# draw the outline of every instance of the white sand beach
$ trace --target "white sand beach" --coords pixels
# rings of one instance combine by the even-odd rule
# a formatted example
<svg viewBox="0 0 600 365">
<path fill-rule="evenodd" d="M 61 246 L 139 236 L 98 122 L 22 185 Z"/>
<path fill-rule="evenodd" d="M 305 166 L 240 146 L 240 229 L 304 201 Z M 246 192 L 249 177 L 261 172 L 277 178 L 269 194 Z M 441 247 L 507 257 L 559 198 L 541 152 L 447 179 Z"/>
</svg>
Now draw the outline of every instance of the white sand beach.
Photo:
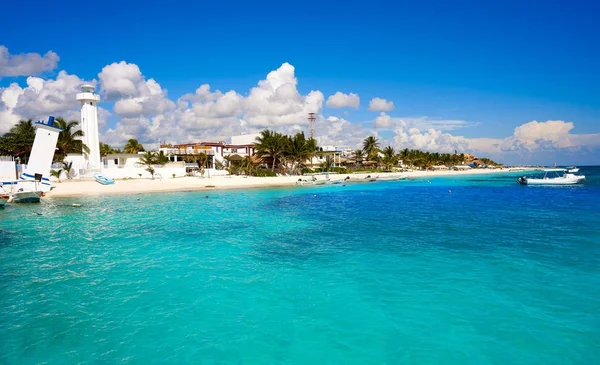
<svg viewBox="0 0 600 365">
<path fill-rule="evenodd" d="M 256 177 L 230 176 L 218 176 L 209 178 L 187 177 L 163 179 L 140 179 L 118 180 L 112 185 L 102 185 L 93 180 L 67 180 L 52 183 L 56 187 L 45 196 L 48 198 L 125 194 L 148 193 L 183 191 L 208 191 L 213 190 L 295 186 L 298 179 L 307 179 L 311 177 L 300 176 Z M 474 169 L 465 171 L 415 171 L 399 173 L 372 173 L 349 174 L 352 178 L 363 178 L 368 175 L 375 176 L 407 176 L 408 179 L 415 178 L 462 175 L 474 175 L 508 173 L 508 169 Z M 340 180 L 349 175 L 343 174 L 330 174 L 330 180 Z M 318 179 L 326 179 L 322 174 Z"/>
</svg>

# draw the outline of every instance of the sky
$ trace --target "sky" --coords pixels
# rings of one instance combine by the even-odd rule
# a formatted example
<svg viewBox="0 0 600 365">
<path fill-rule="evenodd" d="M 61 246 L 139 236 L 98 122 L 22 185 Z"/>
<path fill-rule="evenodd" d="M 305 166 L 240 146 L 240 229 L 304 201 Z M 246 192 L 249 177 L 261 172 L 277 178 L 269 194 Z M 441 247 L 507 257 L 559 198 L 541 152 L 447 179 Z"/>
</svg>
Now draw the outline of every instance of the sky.
<svg viewBox="0 0 600 365">
<path fill-rule="evenodd" d="M 131 137 L 147 144 L 229 140 L 231 135 L 251 133 L 267 128 L 286 133 L 308 132 L 307 114 L 314 111 L 318 116 L 316 132 L 319 143 L 357 149 L 367 135 L 376 135 L 384 146 L 443 152 L 473 153 L 509 164 L 600 164 L 600 24 L 593 17 L 600 12 L 600 3 L 585 0 L 571 1 L 354 1 L 339 2 L 306 0 L 301 2 L 247 1 L 210 2 L 198 1 L 116 1 L 88 2 L 67 0 L 58 2 L 36 1 L 3 3 L 0 36 L 0 133 L 4 133 L 20 119 L 46 119 L 49 114 L 79 120 L 79 105 L 74 96 L 85 81 L 94 84 L 102 98 L 99 110 L 101 141 L 120 147 Z"/>
</svg>

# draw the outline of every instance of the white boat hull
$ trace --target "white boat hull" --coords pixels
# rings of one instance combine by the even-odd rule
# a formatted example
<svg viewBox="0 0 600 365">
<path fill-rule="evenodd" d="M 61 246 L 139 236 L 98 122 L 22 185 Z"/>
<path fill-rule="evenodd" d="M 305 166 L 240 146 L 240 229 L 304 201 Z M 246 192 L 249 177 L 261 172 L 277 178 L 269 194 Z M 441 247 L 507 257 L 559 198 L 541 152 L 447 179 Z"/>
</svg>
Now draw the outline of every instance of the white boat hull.
<svg viewBox="0 0 600 365">
<path fill-rule="evenodd" d="M 11 198 L 12 202 L 17 203 L 39 203 L 41 199 L 43 192 L 39 191 L 20 191 L 22 192 L 17 192 L 12 194 Z"/>
<path fill-rule="evenodd" d="M 384 177 L 378 177 L 377 176 L 376 181 L 397 181 L 406 179 L 406 176 L 386 176 Z"/>
<path fill-rule="evenodd" d="M 586 178 L 583 176 L 577 176 L 573 177 L 566 177 L 552 178 L 538 179 L 534 178 L 518 179 L 519 183 L 523 185 L 573 185 L 581 183 Z"/>
</svg>

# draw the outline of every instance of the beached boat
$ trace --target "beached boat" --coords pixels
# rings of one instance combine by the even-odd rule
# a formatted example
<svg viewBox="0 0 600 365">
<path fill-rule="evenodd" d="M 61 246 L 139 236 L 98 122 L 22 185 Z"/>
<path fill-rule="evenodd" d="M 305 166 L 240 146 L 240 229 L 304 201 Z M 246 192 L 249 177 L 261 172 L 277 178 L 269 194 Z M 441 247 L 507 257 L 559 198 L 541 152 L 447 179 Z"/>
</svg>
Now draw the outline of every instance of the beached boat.
<svg viewBox="0 0 600 365">
<path fill-rule="evenodd" d="M 568 170 L 562 169 L 545 169 L 543 177 L 537 178 L 529 178 L 525 176 L 521 177 L 517 179 L 517 183 L 524 185 L 572 185 L 580 183 L 585 180 L 585 176 L 581 175 L 575 175 L 571 173 L 565 172 Z"/>
<path fill-rule="evenodd" d="M 95 173 L 94 176 L 95 180 L 99 183 L 105 185 L 110 185 L 115 183 L 116 182 L 112 179 L 111 179 L 100 173 Z"/>
</svg>

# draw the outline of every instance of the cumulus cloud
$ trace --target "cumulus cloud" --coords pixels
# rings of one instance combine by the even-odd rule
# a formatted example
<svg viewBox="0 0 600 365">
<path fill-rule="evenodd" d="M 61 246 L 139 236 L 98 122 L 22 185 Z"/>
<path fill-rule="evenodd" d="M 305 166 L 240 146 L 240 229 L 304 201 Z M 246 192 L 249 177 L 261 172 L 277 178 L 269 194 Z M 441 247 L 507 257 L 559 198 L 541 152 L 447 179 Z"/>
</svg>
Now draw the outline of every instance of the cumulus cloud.
<svg viewBox="0 0 600 365">
<path fill-rule="evenodd" d="M 583 146 L 590 147 L 600 147 L 600 134 L 594 134 L 580 135 L 570 133 L 574 126 L 573 122 L 568 122 L 557 120 L 551 120 L 544 122 L 532 121 L 516 127 L 512 136 L 502 141 L 500 147 L 502 151 L 527 151 L 565 149 L 577 149 Z"/>
<path fill-rule="evenodd" d="M 250 90 L 246 97 L 233 90 L 225 92 L 211 89 L 210 85 L 204 84 L 197 88 L 194 93 L 189 93 L 182 96 L 174 103 L 174 108 L 154 115 L 143 113 L 140 105 L 131 101 L 132 91 L 140 88 L 131 86 L 144 82 L 138 69 L 127 66 L 121 71 L 133 81 L 129 83 L 120 83 L 115 80 L 111 80 L 99 75 L 100 80 L 107 79 L 106 87 L 102 90 L 107 94 L 127 93 L 127 97 L 117 100 L 114 111 L 126 118 L 107 132 L 106 139 L 121 143 L 130 135 L 135 132 L 144 136 L 142 140 L 168 139 L 177 142 L 200 140 L 224 140 L 235 134 L 255 132 L 264 128 L 274 128 L 291 131 L 307 126 L 307 117 L 309 112 L 320 114 L 325 96 L 319 91 L 312 91 L 302 96 L 297 89 L 297 80 L 294 67 L 288 63 L 284 63 L 277 69 L 268 73 L 266 77 Z M 136 113 L 145 117 L 138 122 L 145 127 L 137 131 L 129 124 L 134 124 Z M 132 113 L 124 114 L 122 107 Z"/>
<path fill-rule="evenodd" d="M 339 91 L 333 95 L 329 96 L 326 102 L 326 106 L 332 108 L 342 108 L 347 107 L 354 108 L 358 108 L 360 104 L 360 97 L 356 94 L 353 93 L 345 94 Z"/>
<path fill-rule="evenodd" d="M 388 101 L 385 99 L 377 97 L 375 97 L 370 101 L 369 106 L 369 110 L 372 111 L 388 112 L 393 110 L 395 107 L 393 101 Z"/>
<path fill-rule="evenodd" d="M 103 141 L 117 146 L 122 145 L 130 138 L 136 138 L 147 145 L 161 141 L 180 142 L 228 140 L 231 135 L 256 132 L 267 127 L 286 133 L 308 130 L 307 116 L 309 112 L 317 114 L 317 139 L 321 145 L 358 148 L 367 135 L 376 135 L 384 145 L 389 144 L 396 148 L 416 148 L 430 151 L 451 152 L 455 150 L 483 155 L 500 156 L 519 154 L 530 155 L 542 151 L 574 151 L 600 148 L 600 134 L 574 134 L 574 123 L 563 121 L 533 121 L 520 125 L 507 138 L 468 138 L 455 134 L 462 128 L 479 126 L 476 122 L 451 119 L 438 119 L 426 117 L 394 117 L 383 111 L 373 120 L 360 122 L 338 117 L 323 115 L 324 95 L 316 89 L 306 94 L 300 94 L 294 67 L 287 63 L 272 71 L 247 92 L 213 90 L 209 84 L 202 84 L 194 91 L 171 101 L 166 91 L 155 79 L 145 77 L 138 66 L 123 61 L 105 66 L 98 75 L 98 80 L 86 81 L 63 70 L 53 79 L 43 79 L 39 77 L 28 77 L 22 86 L 15 82 L 0 90 L 0 133 L 4 133 L 20 119 L 45 119 L 49 115 L 62 116 L 68 119 L 79 119 L 79 104 L 74 98 L 83 83 L 98 84 L 103 100 L 112 103 L 115 118 L 108 124 L 109 110 L 99 107 L 99 118 Z M 359 107 L 358 95 L 338 92 L 327 99 L 327 105 Z M 390 109 L 391 102 L 375 97 L 371 102 L 370 110 Z"/>
<path fill-rule="evenodd" d="M 137 65 L 123 61 L 105 66 L 98 75 L 100 82 L 100 91 L 107 101 L 115 101 L 114 110 L 117 115 L 126 118 L 132 118 L 140 115 L 147 116 L 152 116 L 157 114 L 164 113 L 175 108 L 175 103 L 167 98 L 167 91 L 162 88 L 153 78 L 146 80 Z"/>
<path fill-rule="evenodd" d="M 0 88 L 0 133 L 5 133 L 21 119 L 45 120 L 49 115 L 60 116 L 70 120 L 80 120 L 80 104 L 75 98 L 82 84 L 87 83 L 95 85 L 96 80 L 86 81 L 64 71 L 60 71 L 55 79 L 44 80 L 38 77 L 27 77 L 25 86 L 21 87 L 16 83 L 12 83 L 6 88 Z M 105 109 L 99 107 L 99 125 L 105 125 L 109 114 Z"/>
<path fill-rule="evenodd" d="M 49 51 L 43 55 L 36 53 L 27 53 L 14 55 L 10 53 L 7 47 L 0 45 L 0 77 L 35 76 L 40 74 L 43 72 L 54 70 L 57 66 L 60 57 L 55 52 Z"/>
</svg>

